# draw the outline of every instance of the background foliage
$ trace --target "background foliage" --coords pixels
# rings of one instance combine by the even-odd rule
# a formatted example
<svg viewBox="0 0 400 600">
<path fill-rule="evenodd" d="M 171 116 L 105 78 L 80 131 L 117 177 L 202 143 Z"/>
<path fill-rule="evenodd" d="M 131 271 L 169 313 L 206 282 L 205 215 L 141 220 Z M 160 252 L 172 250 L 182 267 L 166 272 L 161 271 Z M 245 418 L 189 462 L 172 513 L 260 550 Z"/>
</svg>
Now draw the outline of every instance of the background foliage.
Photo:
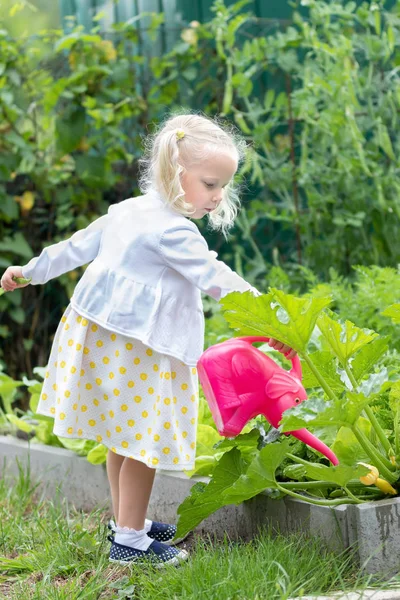
<svg viewBox="0 0 400 600">
<path fill-rule="evenodd" d="M 259 23 L 246 10 L 246 0 L 229 7 L 216 0 L 211 21 L 186 28 L 172 51 L 158 57 L 134 53 L 141 32 L 134 21 L 117 24 L 109 37 L 77 28 L 67 35 L 54 30 L 32 38 L 13 38 L 3 23 L 0 38 L 0 270 L 11 264 L 24 264 L 45 246 L 65 238 L 105 212 L 108 205 L 137 193 L 137 163 L 142 151 L 142 139 L 169 110 L 183 107 L 221 115 L 234 122 L 251 145 L 241 173 L 246 210 L 242 212 L 228 245 L 221 237 L 207 233 L 211 246 L 232 266 L 262 290 L 271 282 L 304 290 L 313 272 L 317 280 L 327 281 L 329 267 L 333 267 L 338 277 L 349 275 L 356 264 L 396 267 L 399 253 L 398 146 L 400 2 L 387 12 L 383 3 L 365 2 L 361 4 L 304 0 L 300 3 L 309 9 L 304 18 L 295 9 L 291 26 L 266 36 Z M 0 297 L 1 360 L 12 377 L 24 372 L 31 378 L 34 365 L 45 365 L 53 333 L 81 272 L 81 268 L 43 286 L 34 286 Z M 148 34 L 156 41 L 164 16 L 152 14 Z"/>
</svg>

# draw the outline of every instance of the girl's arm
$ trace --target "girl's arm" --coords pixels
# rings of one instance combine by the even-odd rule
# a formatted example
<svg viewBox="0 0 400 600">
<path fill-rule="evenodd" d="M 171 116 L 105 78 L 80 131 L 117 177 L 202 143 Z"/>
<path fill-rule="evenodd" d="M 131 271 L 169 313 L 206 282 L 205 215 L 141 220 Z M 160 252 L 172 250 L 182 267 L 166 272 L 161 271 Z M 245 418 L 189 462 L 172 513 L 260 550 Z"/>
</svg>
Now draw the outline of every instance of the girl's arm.
<svg viewBox="0 0 400 600">
<path fill-rule="evenodd" d="M 216 253 L 210 251 L 205 240 L 198 230 L 191 227 L 188 222 L 187 226 L 175 227 L 165 231 L 160 242 L 160 251 L 167 265 L 174 269 L 205 293 L 218 300 L 230 292 L 251 290 L 256 295 L 261 295 L 259 291 L 233 271 L 223 262 L 216 259 Z M 295 356 L 296 352 L 288 346 L 276 339 L 270 338 L 269 345 L 283 354 L 289 359 Z"/>
<path fill-rule="evenodd" d="M 39 284 L 43 284 L 50 280 L 76 268 L 92 261 L 97 255 L 99 251 L 102 232 L 109 219 L 110 210 L 114 207 L 110 206 L 107 214 L 97 219 L 84 229 L 80 230 L 75 233 L 68 239 L 44 248 L 39 256 L 32 259 L 24 266 L 22 266 L 22 277 L 27 278 L 32 278 L 31 284 L 35 285 Z"/>
<path fill-rule="evenodd" d="M 160 242 L 160 251 L 167 265 L 177 271 L 202 291 L 218 300 L 230 292 L 252 290 L 254 294 L 259 295 L 259 292 L 223 262 L 216 259 L 216 253 L 210 251 L 203 236 L 188 224 L 171 228 L 165 231 Z"/>
</svg>

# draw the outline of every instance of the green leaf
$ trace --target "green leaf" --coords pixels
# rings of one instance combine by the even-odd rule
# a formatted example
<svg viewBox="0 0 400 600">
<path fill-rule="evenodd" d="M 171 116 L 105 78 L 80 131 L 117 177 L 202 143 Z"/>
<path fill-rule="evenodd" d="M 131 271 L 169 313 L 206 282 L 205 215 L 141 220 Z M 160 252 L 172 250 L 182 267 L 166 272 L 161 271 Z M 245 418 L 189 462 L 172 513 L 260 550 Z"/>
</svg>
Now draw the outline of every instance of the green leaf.
<svg viewBox="0 0 400 600">
<path fill-rule="evenodd" d="M 394 52 L 393 51 L 395 47 L 395 34 L 392 26 L 390 24 L 387 29 L 387 34 L 388 44 L 390 52 Z"/>
<path fill-rule="evenodd" d="M 355 326 L 352 322 L 347 321 L 343 324 L 334 320 L 326 314 L 321 314 L 317 323 L 320 330 L 326 341 L 334 354 L 339 360 L 343 367 L 347 366 L 348 359 L 356 353 L 360 349 L 378 336 L 376 332 L 367 332 L 360 328 Z"/>
<path fill-rule="evenodd" d="M 232 449 L 230 448 L 236 447 L 242 451 L 247 448 L 257 448 L 260 437 L 260 430 L 255 427 L 250 432 L 237 435 L 235 438 L 225 438 L 219 441 L 217 445 L 218 451 Z"/>
<path fill-rule="evenodd" d="M 33 393 L 30 398 L 29 405 L 30 410 L 34 413 L 36 413 L 39 402 L 40 397 L 40 393 Z"/>
<path fill-rule="evenodd" d="M 32 441 L 35 440 L 40 442 L 44 444 L 59 447 L 63 447 L 63 445 L 56 435 L 53 432 L 54 423 L 54 419 L 49 418 L 40 420 L 39 424 L 36 428 L 36 434 Z"/>
<path fill-rule="evenodd" d="M 19 324 L 23 324 L 25 320 L 25 312 L 22 308 L 18 307 L 14 308 L 9 309 L 9 315 L 15 322 Z"/>
<path fill-rule="evenodd" d="M 308 342 L 318 317 L 323 309 L 330 304 L 332 298 L 298 298 L 276 289 L 271 289 L 268 294 L 256 297 L 250 291 L 245 293 L 235 292 L 229 294 L 221 300 L 225 318 L 231 327 L 240 335 L 248 335 L 270 337 L 277 339 L 293 348 L 298 352 L 306 352 Z"/>
<path fill-rule="evenodd" d="M 335 401 L 325 401 L 320 398 L 312 398 L 307 400 L 296 406 L 285 411 L 279 429 L 283 432 L 288 432 L 312 425 L 313 427 L 340 426 L 347 426 L 351 427 L 357 420 L 361 413 L 371 400 L 360 393 L 351 392 L 347 392 L 346 397 Z"/>
<path fill-rule="evenodd" d="M 215 454 L 214 445 L 221 441 L 221 437 L 215 428 L 210 426 L 210 425 L 199 423 L 197 430 L 196 456 L 207 455 L 212 455 Z"/>
<path fill-rule="evenodd" d="M 35 430 L 35 426 L 28 423 L 22 419 L 17 417 L 17 416 L 12 413 L 11 414 L 7 413 L 6 416 L 9 422 L 16 426 L 18 429 L 26 433 L 30 433 Z"/>
<path fill-rule="evenodd" d="M 11 252 L 16 255 L 29 259 L 33 257 L 33 252 L 31 248 L 25 238 L 21 232 L 17 232 L 13 237 L 7 237 L 3 238 L 3 241 L 0 241 L 0 251 L 2 250 L 7 252 Z"/>
<path fill-rule="evenodd" d="M 275 96 L 275 92 L 273 89 L 269 89 L 266 93 L 264 99 L 264 107 L 267 112 L 270 110 L 274 102 Z"/>
<path fill-rule="evenodd" d="M 25 2 L 21 1 L 22 2 L 16 2 L 9 10 L 9 15 L 10 17 L 14 17 L 18 12 L 22 11 L 25 7 Z"/>
<path fill-rule="evenodd" d="M 247 77 L 242 73 L 236 73 L 232 78 L 232 85 L 236 88 L 238 88 L 238 93 L 242 96 L 248 97 L 252 92 L 253 86 L 251 79 Z"/>
<path fill-rule="evenodd" d="M 304 465 L 307 476 L 311 479 L 318 481 L 328 481 L 334 483 L 343 487 L 352 479 L 365 475 L 366 468 L 361 466 L 352 467 L 340 464 L 334 467 L 332 466 L 328 466 L 317 463 L 308 463 L 310 464 Z"/>
<path fill-rule="evenodd" d="M 370 458 L 361 446 L 350 428 L 342 426 L 339 430 L 335 440 L 331 447 L 332 450 L 338 458 L 340 464 L 351 466 L 356 464 L 359 461 L 370 463 Z M 362 417 L 360 417 L 357 422 L 358 427 L 369 439 L 372 427 L 370 421 Z"/>
<path fill-rule="evenodd" d="M 268 488 L 276 488 L 275 471 L 284 459 L 290 447 L 290 440 L 286 439 L 281 442 L 267 445 L 258 453 L 249 466 L 246 472 L 242 474 L 229 488 L 225 488 L 222 492 L 222 497 L 225 503 L 233 503 L 238 504 L 253 497 Z"/>
<path fill-rule="evenodd" d="M 378 136 L 379 144 L 389 158 L 395 162 L 396 162 L 396 157 L 393 148 L 391 140 L 387 127 L 380 121 L 378 123 Z M 378 14 L 380 13 L 375 13 Z"/>
<path fill-rule="evenodd" d="M 23 341 L 24 350 L 27 352 L 30 352 L 32 348 L 34 343 L 34 339 L 28 339 L 24 338 Z"/>
<path fill-rule="evenodd" d="M 368 397 L 373 394 L 378 394 L 382 389 L 383 385 L 388 383 L 389 377 L 388 372 L 386 366 L 382 370 L 376 373 L 371 373 L 368 378 L 364 379 L 359 383 L 358 390 L 360 392 L 365 396 Z"/>
<path fill-rule="evenodd" d="M 381 35 L 381 14 L 379 8 L 374 12 L 374 17 L 376 34 L 379 36 Z"/>
<path fill-rule="evenodd" d="M 103 464 L 106 460 L 108 451 L 107 447 L 102 444 L 98 444 L 89 451 L 87 455 L 87 459 L 90 463 L 95 465 L 99 464 Z"/>
<path fill-rule="evenodd" d="M 76 452 L 80 456 L 86 456 L 96 445 L 97 447 L 97 442 L 91 440 L 75 439 L 69 438 L 65 438 L 57 436 L 62 445 L 69 450 Z"/>
<path fill-rule="evenodd" d="M 97 35 L 90 35 L 86 34 L 84 35 L 80 32 L 76 31 L 64 37 L 57 41 L 55 45 L 55 51 L 59 52 L 63 50 L 69 50 L 79 41 L 83 41 L 89 43 L 97 43 L 101 42 L 101 37 Z"/>
<path fill-rule="evenodd" d="M 260 441 L 260 430 L 256 427 L 247 432 L 239 434 L 234 439 L 225 438 L 216 445 L 215 450 L 217 452 L 225 452 L 234 447 L 239 449 L 244 460 L 250 462 L 257 451 L 258 445 Z"/>
<path fill-rule="evenodd" d="M 195 463 L 195 468 L 192 470 L 184 470 L 184 472 L 188 477 L 199 476 L 211 476 L 213 472 L 214 468 L 217 463 L 217 457 L 214 455 L 202 455 L 196 456 Z"/>
<path fill-rule="evenodd" d="M 379 337 L 368 344 L 359 350 L 351 363 L 351 369 L 355 378 L 358 382 L 368 373 L 371 371 L 378 362 L 381 357 L 388 349 L 388 337 Z"/>
<path fill-rule="evenodd" d="M 57 148 L 60 154 L 68 154 L 76 149 L 85 133 L 85 124 L 86 116 L 85 111 L 81 108 L 73 110 L 68 116 L 58 116 L 56 120 Z"/>
<path fill-rule="evenodd" d="M 345 389 L 345 385 L 337 372 L 336 360 L 329 351 L 318 351 L 309 355 L 309 358 L 318 370 L 323 376 L 326 382 L 335 393 L 340 393 Z M 303 385 L 306 389 L 309 388 L 321 387 L 321 384 L 310 369 L 305 361 L 302 362 L 303 380 Z"/>
<path fill-rule="evenodd" d="M 3 373 L 0 373 L 0 396 L 3 402 L 4 408 L 6 413 L 12 414 L 12 403 L 15 397 L 17 388 L 23 385 L 22 381 L 13 380 L 12 378 Z"/>
<path fill-rule="evenodd" d="M 285 410 L 282 416 L 279 429 L 283 432 L 292 431 L 308 426 L 309 423 L 313 423 L 325 413 L 327 413 L 324 423 L 330 425 L 331 423 L 331 414 L 334 407 L 332 401 L 325 401 L 321 398 L 311 398 L 294 407 L 286 410 Z"/>
<path fill-rule="evenodd" d="M 390 407 L 393 412 L 400 410 L 400 381 L 395 381 L 391 387 L 389 394 L 389 403 Z"/>
<path fill-rule="evenodd" d="M 15 201 L 13 197 L 7 195 L 1 196 L 0 211 L 6 218 L 6 223 L 14 219 L 17 219 L 19 214 L 19 210 L 17 202 Z"/>
<path fill-rule="evenodd" d="M 400 304 L 396 303 L 397 304 L 393 304 L 387 308 L 381 313 L 383 316 L 387 316 L 390 317 L 395 324 L 399 324 L 400 322 Z"/>
<path fill-rule="evenodd" d="M 237 448 L 233 448 L 232 450 L 224 454 L 215 468 L 212 479 L 207 485 L 200 483 L 196 484 L 191 490 L 190 494 L 178 508 L 177 512 L 179 516 L 177 537 L 184 535 L 193 529 L 205 518 L 226 504 L 221 495 L 224 489 L 231 486 L 247 467 L 247 465 L 242 458 L 240 452 Z"/>
<path fill-rule="evenodd" d="M 108 171 L 108 164 L 104 156 L 95 156 L 81 155 L 76 157 L 75 161 L 76 165 L 76 171 L 78 175 L 85 183 L 89 185 L 102 184 Z"/>
</svg>

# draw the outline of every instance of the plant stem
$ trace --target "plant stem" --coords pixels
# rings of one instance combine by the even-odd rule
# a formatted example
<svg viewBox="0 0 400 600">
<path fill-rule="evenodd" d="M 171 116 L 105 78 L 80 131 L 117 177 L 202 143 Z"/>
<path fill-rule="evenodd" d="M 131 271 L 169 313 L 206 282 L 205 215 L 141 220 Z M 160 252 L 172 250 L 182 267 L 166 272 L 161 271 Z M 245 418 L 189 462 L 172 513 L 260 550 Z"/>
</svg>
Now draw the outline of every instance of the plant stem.
<svg viewBox="0 0 400 600">
<path fill-rule="evenodd" d="M 361 500 L 355 497 L 349 489 L 345 486 L 343 486 L 343 488 L 350 497 L 351 498 L 357 503 L 363 503 L 363 500 Z"/>
<path fill-rule="evenodd" d="M 381 426 L 375 416 L 370 406 L 366 406 L 365 411 L 383 447 L 389 456 L 390 452 L 390 443 L 385 434 Z M 352 384 L 354 391 L 357 391 L 358 385 L 353 373 L 349 367 L 347 363 L 345 365 L 345 370 Z"/>
<path fill-rule="evenodd" d="M 381 459 L 381 456 L 369 442 L 364 433 L 356 426 L 358 425 L 353 425 L 351 429 L 361 446 L 370 458 L 371 460 L 378 469 L 381 475 L 387 479 L 390 483 L 394 483 L 398 479 L 397 475 L 391 472 L 384 464 Z"/>
<path fill-rule="evenodd" d="M 298 482 L 292 481 L 290 482 L 280 482 L 280 485 L 288 489 L 311 489 L 325 487 L 342 487 L 338 484 L 327 481 L 306 481 Z"/>
<path fill-rule="evenodd" d="M 286 456 L 296 462 L 307 466 L 310 464 L 309 462 L 297 456 L 290 453 L 286 453 Z"/>
<path fill-rule="evenodd" d="M 360 430 L 363 434 L 365 443 L 369 448 L 372 453 L 377 456 L 384 466 L 391 472 L 395 470 L 395 466 L 378 450 L 375 447 L 363 432 Z"/>
<path fill-rule="evenodd" d="M 379 493 L 381 494 L 371 494 L 359 495 L 358 498 L 360 499 L 364 499 L 367 501 L 375 501 L 381 499 L 383 499 L 384 495 L 385 494 Z"/>
<path fill-rule="evenodd" d="M 391 448 L 390 443 L 385 434 L 381 426 L 375 416 L 370 406 L 366 406 L 365 409 L 367 415 L 370 420 L 373 427 L 382 445 L 388 454 L 390 455 Z"/>
<path fill-rule="evenodd" d="M 299 494 L 288 489 L 283 488 L 278 482 L 275 483 L 280 491 L 297 499 L 313 504 L 321 506 L 336 506 L 342 504 L 350 504 L 359 503 L 359 500 L 356 501 L 350 498 L 344 498 L 332 500 L 321 500 L 311 499 L 310 497 Z"/>
<path fill-rule="evenodd" d="M 335 401 L 339 401 L 336 395 L 325 380 L 318 370 L 314 364 L 307 355 L 306 353 L 302 353 L 301 358 L 305 360 L 310 369 L 317 379 L 321 385 L 328 397 Z"/>
<path fill-rule="evenodd" d="M 280 485 L 289 489 L 313 489 L 333 487 L 344 487 L 338 483 L 327 481 L 303 481 L 301 482 L 291 481 L 289 482 L 280 482 Z M 353 492 L 356 489 L 361 491 L 365 491 L 365 486 L 358 480 L 351 480 L 346 484 L 346 488 L 353 488 Z"/>
</svg>

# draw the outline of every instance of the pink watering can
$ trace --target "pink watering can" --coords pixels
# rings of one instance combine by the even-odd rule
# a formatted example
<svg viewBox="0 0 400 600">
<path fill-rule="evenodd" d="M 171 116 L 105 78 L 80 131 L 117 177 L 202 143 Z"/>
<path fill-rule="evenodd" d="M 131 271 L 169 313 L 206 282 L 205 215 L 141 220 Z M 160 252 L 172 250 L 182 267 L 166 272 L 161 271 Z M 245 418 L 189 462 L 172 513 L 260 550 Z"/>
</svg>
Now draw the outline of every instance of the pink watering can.
<svg viewBox="0 0 400 600">
<path fill-rule="evenodd" d="M 297 354 L 292 360 L 292 368 L 289 372 L 283 369 L 261 351 L 251 345 L 255 342 L 264 341 L 268 342 L 270 338 L 258 337 L 238 337 L 215 345 L 207 349 L 200 358 L 197 365 L 200 382 L 219 433 L 223 436 L 233 437 L 239 434 L 247 422 L 262 413 L 273 427 L 278 427 L 284 411 L 307 399 L 307 394 L 301 382 L 302 378 L 301 364 Z M 338 464 L 338 459 L 330 449 L 307 429 L 303 429 L 287 432 L 326 456 L 334 466 Z"/>
</svg>

